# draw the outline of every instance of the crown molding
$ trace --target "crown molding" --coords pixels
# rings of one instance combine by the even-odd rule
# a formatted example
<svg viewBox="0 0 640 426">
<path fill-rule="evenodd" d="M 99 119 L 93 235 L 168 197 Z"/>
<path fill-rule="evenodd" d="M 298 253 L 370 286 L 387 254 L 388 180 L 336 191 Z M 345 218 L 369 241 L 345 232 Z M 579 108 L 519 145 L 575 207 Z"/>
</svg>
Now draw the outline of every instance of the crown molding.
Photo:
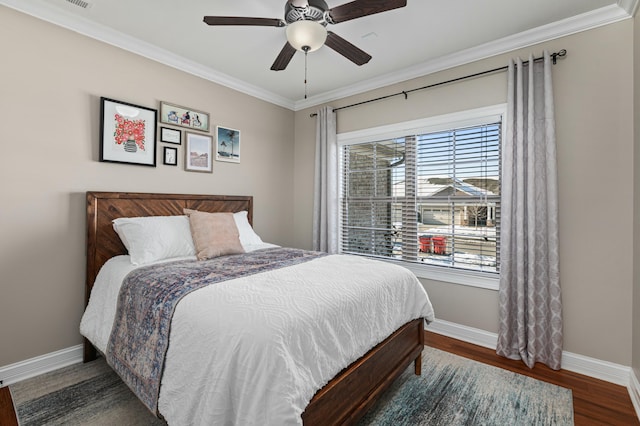
<svg viewBox="0 0 640 426">
<path fill-rule="evenodd" d="M 632 16 L 620 5 L 611 5 L 599 9 L 549 24 L 481 45 L 428 61 L 396 72 L 331 91 L 323 93 L 295 103 L 295 111 L 300 110 L 387 86 L 395 84 L 480 60 L 555 39 L 624 20 Z M 633 3 L 637 4 L 639 0 L 620 0 L 620 3 Z"/>
<path fill-rule="evenodd" d="M 483 59 L 601 26 L 617 22 L 632 17 L 637 9 L 640 0 L 618 0 L 617 4 L 605 7 L 478 46 L 428 61 L 405 69 L 317 95 L 304 100 L 294 101 L 190 60 L 148 43 L 57 8 L 44 0 L 0 0 L 0 4 L 97 40 L 131 52 L 163 64 L 265 101 L 292 110 L 297 111 L 383 87 L 395 84 Z"/>
<path fill-rule="evenodd" d="M 42 0 L 0 0 L 0 4 L 83 35 L 128 51 L 182 71 L 238 91 L 273 104 L 289 109 L 294 109 L 294 102 L 286 98 L 205 66 L 143 41 L 76 15 L 61 10 Z"/>
</svg>

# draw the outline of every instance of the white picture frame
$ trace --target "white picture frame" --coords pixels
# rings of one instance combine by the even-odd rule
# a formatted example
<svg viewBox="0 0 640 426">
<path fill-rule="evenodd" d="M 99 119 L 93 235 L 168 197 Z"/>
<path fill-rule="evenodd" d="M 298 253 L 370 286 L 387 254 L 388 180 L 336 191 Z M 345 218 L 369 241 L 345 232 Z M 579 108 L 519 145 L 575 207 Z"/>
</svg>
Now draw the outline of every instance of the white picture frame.
<svg viewBox="0 0 640 426">
<path fill-rule="evenodd" d="M 239 130 L 221 126 L 216 126 L 216 160 L 224 162 L 240 163 L 240 132 Z"/>
</svg>

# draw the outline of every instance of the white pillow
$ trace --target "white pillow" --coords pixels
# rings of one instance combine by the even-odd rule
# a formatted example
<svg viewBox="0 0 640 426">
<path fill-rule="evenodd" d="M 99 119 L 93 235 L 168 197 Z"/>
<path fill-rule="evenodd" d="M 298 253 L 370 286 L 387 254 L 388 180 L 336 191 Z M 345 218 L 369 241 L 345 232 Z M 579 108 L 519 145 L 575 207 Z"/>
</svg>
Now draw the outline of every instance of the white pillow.
<svg viewBox="0 0 640 426">
<path fill-rule="evenodd" d="M 192 256 L 196 254 L 189 223 L 187 216 L 152 216 L 148 217 L 120 218 L 113 220 L 114 229 L 127 249 L 133 265 L 143 265 L 166 259 Z"/>
<path fill-rule="evenodd" d="M 234 218 L 239 234 L 239 238 L 241 243 L 246 252 L 247 251 L 247 247 L 251 245 L 263 244 L 262 239 L 257 235 L 248 221 L 248 215 L 247 211 L 243 211 L 234 213 Z"/>
</svg>

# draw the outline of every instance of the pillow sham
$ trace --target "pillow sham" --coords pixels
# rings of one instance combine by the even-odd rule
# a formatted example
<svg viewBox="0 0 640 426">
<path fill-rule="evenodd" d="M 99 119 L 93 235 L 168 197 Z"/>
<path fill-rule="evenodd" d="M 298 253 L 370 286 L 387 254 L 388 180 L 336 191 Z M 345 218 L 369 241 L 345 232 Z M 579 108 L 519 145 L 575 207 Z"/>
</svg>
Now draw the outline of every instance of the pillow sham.
<svg viewBox="0 0 640 426">
<path fill-rule="evenodd" d="M 191 234 L 189 219 L 184 216 L 159 216 L 124 218 L 117 218 L 112 221 L 114 229 L 128 251 L 132 265 L 143 265 L 166 259 L 185 257 L 194 257 L 196 253 Z"/>
<path fill-rule="evenodd" d="M 210 213 L 184 209 L 184 212 L 189 218 L 191 233 L 196 251 L 196 255 L 199 260 L 203 260 L 225 255 L 234 254 L 239 254 L 245 252 L 239 238 L 239 232 L 232 213 Z"/>
<path fill-rule="evenodd" d="M 246 247 L 250 245 L 254 245 L 263 244 L 263 240 L 257 235 L 251 225 L 248 221 L 248 211 L 242 211 L 233 214 L 233 216 L 237 227 L 239 232 L 239 237 L 242 244 L 246 251 Z"/>
</svg>

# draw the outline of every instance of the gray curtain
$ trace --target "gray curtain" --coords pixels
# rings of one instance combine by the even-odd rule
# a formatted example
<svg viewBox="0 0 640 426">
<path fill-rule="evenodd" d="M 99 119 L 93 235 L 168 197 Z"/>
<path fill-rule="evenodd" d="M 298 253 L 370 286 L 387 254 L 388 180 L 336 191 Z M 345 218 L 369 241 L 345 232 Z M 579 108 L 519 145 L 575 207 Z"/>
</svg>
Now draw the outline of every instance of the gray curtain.
<svg viewBox="0 0 640 426">
<path fill-rule="evenodd" d="M 322 251 L 332 254 L 338 252 L 338 153 L 336 129 L 336 117 L 332 107 L 323 107 L 317 113 L 315 167 L 314 194 L 313 219 L 313 250 Z"/>
<path fill-rule="evenodd" d="M 558 207 L 555 126 L 550 56 L 545 50 L 543 62 L 534 62 L 533 55 L 525 66 L 519 58 L 509 63 L 507 122 L 503 146 L 500 259 L 499 326 L 497 353 L 511 359 L 520 359 L 531 368 L 539 361 L 554 369 L 560 369 L 563 343 L 561 293 L 559 276 Z"/>
</svg>

